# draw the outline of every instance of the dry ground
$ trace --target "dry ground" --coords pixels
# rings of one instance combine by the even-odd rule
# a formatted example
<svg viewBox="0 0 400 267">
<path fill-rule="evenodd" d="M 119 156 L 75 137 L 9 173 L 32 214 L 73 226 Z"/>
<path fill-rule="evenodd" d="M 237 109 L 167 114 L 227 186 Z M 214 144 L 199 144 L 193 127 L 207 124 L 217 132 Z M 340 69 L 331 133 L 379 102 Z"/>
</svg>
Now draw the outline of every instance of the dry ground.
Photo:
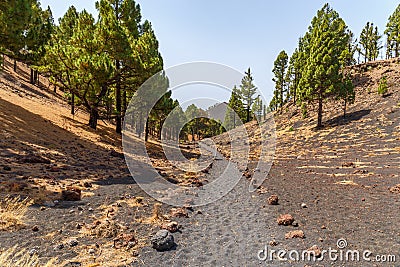
<svg viewBox="0 0 400 267">
<path fill-rule="evenodd" d="M 20 64 L 16 75 L 8 62 L 0 80 L 0 184 L 2 201 L 7 196 L 27 196 L 35 202 L 14 227 L 9 225 L 0 234 L 0 249 L 10 249 L 16 245 L 34 255 L 40 256 L 43 263 L 56 256 L 65 266 L 158 266 L 169 264 L 175 266 L 248 266 L 269 265 L 257 260 L 257 251 L 271 242 L 279 249 L 307 249 L 314 245 L 324 249 L 335 246 L 338 238 L 346 238 L 351 249 L 368 249 L 377 254 L 397 253 L 400 249 L 400 237 L 398 232 L 399 188 L 393 187 L 399 183 L 400 152 L 399 117 L 400 113 L 399 68 L 396 60 L 353 67 L 352 71 L 357 85 L 357 102 L 349 107 L 347 119 L 343 119 L 340 104 L 332 102 L 326 103 L 325 126 L 322 130 L 315 130 L 315 111 L 311 111 L 308 118 L 303 119 L 298 108 L 288 104 L 281 114 L 276 114 L 277 146 L 273 166 L 264 184 L 254 193 L 248 193 L 248 180 L 243 178 L 229 194 L 217 202 L 200 208 L 184 210 L 190 218 L 172 218 L 166 205 L 160 205 L 144 193 L 133 180 L 121 155 L 120 137 L 114 134 L 112 125 L 100 122 L 97 132 L 87 127 L 87 114 L 80 109 L 73 118 L 69 113 L 69 108 L 60 95 L 48 90 L 43 78 L 41 87 L 30 86 L 27 68 Z M 228 161 L 215 162 L 209 174 L 192 175 L 178 170 L 168 164 L 157 143 L 150 143 L 151 159 L 162 175 L 177 182 L 194 184 L 220 174 Z M 177 220 L 183 227 L 180 232 L 174 234 L 178 245 L 174 251 L 157 253 L 149 247 L 149 239 L 167 220 Z M 254 171 L 254 164 L 259 156 L 261 132 L 255 123 L 246 125 L 250 137 L 251 161 L 247 175 Z M 276 218 L 285 212 L 293 215 L 306 239 L 286 239 L 285 235 L 294 228 L 277 225 Z M 82 200 L 77 202 L 59 201 L 61 190 L 71 186 L 82 190 Z M 376 94 L 377 84 L 382 75 L 387 75 L 390 87 L 390 95 L 384 98 Z M 226 135 L 215 138 L 222 153 L 229 157 L 229 143 Z M 279 206 L 268 206 L 267 199 L 273 194 L 279 195 Z M 197 152 L 191 147 L 184 147 L 184 153 L 187 158 L 197 158 Z M 273 265 L 305 266 L 304 263 L 282 262 L 276 259 Z M 35 164 L 27 160 L 33 155 L 49 161 Z M 379 262 L 355 264 L 350 266 L 382 266 Z M 332 266 L 331 262 L 324 261 L 313 266 Z M 301 208 L 303 202 L 308 208 Z"/>
</svg>

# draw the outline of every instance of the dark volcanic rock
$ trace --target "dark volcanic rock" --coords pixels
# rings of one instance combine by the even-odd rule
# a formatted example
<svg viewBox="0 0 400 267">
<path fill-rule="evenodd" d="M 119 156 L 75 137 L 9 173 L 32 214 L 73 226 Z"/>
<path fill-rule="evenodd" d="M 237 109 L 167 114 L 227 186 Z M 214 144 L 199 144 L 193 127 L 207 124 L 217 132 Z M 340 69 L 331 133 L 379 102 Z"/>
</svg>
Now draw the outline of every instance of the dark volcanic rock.
<svg viewBox="0 0 400 267">
<path fill-rule="evenodd" d="M 11 171 L 11 167 L 7 166 L 4 166 L 3 169 L 5 171 Z"/>
<path fill-rule="evenodd" d="M 159 230 L 151 239 L 152 247 L 158 251 L 167 251 L 171 249 L 175 246 L 174 238 L 172 234 L 167 230 Z"/>
<path fill-rule="evenodd" d="M 32 155 L 28 155 L 20 157 L 18 161 L 21 163 L 41 164 L 49 164 L 51 163 L 49 159 L 44 158 L 38 155 L 30 154 Z"/>
<path fill-rule="evenodd" d="M 64 190 L 62 192 L 62 200 L 67 201 L 80 201 L 81 199 L 81 190 L 76 188 L 71 188 L 71 187 Z"/>
</svg>

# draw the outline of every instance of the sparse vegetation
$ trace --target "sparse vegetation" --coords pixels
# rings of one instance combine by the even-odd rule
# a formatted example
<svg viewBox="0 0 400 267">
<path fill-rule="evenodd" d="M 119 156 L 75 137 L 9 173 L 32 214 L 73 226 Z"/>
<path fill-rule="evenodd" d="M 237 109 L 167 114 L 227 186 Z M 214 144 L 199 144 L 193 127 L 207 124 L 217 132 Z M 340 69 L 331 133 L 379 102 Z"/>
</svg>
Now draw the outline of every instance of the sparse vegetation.
<svg viewBox="0 0 400 267">
<path fill-rule="evenodd" d="M 0 251 L 0 266 L 3 267 L 17 267 L 15 266 L 22 267 L 54 267 L 58 266 L 56 263 L 57 259 L 55 258 L 50 260 L 45 263 L 40 263 L 39 257 L 36 254 L 30 255 L 25 249 L 19 250 L 17 246 L 13 247 L 4 251 Z"/>
<path fill-rule="evenodd" d="M 386 76 L 383 76 L 380 80 L 379 85 L 377 90 L 379 95 L 383 96 L 384 98 L 388 92 L 388 87 L 387 80 Z"/>
<path fill-rule="evenodd" d="M 13 229 L 20 227 L 24 225 L 24 219 L 23 221 L 24 216 L 27 211 L 28 207 L 34 202 L 27 198 L 23 199 L 16 197 L 10 197 L 8 196 L 0 201 L 0 231 L 8 230 Z"/>
</svg>

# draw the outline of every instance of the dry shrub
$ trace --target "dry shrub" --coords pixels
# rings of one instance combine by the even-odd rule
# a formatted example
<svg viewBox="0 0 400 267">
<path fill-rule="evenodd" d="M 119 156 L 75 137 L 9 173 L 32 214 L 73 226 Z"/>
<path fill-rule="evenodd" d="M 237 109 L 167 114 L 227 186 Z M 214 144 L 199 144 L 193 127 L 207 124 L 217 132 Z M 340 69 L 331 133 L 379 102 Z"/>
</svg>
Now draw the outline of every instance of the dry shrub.
<svg viewBox="0 0 400 267">
<path fill-rule="evenodd" d="M 23 199 L 19 197 L 12 197 L 8 196 L 0 201 L 0 230 L 4 231 L 10 229 L 17 228 L 23 225 L 23 218 L 29 206 L 33 204 L 33 201 L 27 198 Z"/>
<path fill-rule="evenodd" d="M 162 213 L 161 206 L 163 206 L 159 203 L 155 203 L 153 207 L 152 216 L 148 218 L 144 219 L 139 219 L 140 224 L 141 223 L 150 224 L 162 225 L 161 224 L 165 219 L 164 215 Z"/>
<path fill-rule="evenodd" d="M 155 223 L 158 222 L 163 221 L 164 219 L 163 214 L 162 216 L 161 205 L 160 203 L 155 203 L 153 207 L 153 211 L 152 216 L 150 219 L 150 221 Z"/>
<path fill-rule="evenodd" d="M 16 267 L 14 266 L 23 267 L 57 267 L 56 263 L 57 259 L 55 258 L 50 260 L 46 263 L 40 264 L 39 266 L 39 257 L 36 255 L 29 255 L 25 249 L 23 249 L 18 251 L 16 246 L 14 247 L 0 252 L 0 266 L 3 267 Z"/>
<path fill-rule="evenodd" d="M 91 236 L 93 236 L 105 238 L 114 238 L 118 236 L 123 229 L 121 225 L 117 223 L 113 220 L 106 219 L 101 221 L 100 220 L 96 221 L 91 225 L 89 227 L 87 230 L 87 234 Z"/>
</svg>

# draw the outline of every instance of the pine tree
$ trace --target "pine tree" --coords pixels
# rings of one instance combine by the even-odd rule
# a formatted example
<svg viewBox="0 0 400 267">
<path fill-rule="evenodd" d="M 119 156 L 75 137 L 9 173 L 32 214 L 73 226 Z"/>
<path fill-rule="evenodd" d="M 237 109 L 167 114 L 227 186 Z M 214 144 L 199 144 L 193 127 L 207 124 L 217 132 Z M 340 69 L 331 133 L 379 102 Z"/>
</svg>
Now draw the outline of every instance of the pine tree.
<svg viewBox="0 0 400 267">
<path fill-rule="evenodd" d="M 257 97 L 254 102 L 252 108 L 252 112 L 254 115 L 256 120 L 259 122 L 261 121 L 263 114 L 263 102 L 259 95 Z"/>
<path fill-rule="evenodd" d="M 75 8 L 71 7 L 62 19 L 53 36 L 51 44 L 45 46 L 46 52 L 41 65 L 39 69 L 47 74 L 62 87 L 72 93 L 72 103 L 76 96 L 90 114 L 89 124 L 91 128 L 96 129 L 99 116 L 99 110 L 104 97 L 107 95 L 108 89 L 107 84 L 113 72 L 112 61 L 104 51 L 104 47 L 102 41 L 97 38 L 95 21 L 92 15 L 84 10 L 80 13 L 76 12 Z"/>
<path fill-rule="evenodd" d="M 296 65 L 296 61 L 299 55 L 298 49 L 297 47 L 290 58 L 285 79 L 285 83 L 287 84 L 287 93 L 286 100 L 284 101 L 288 102 L 293 99 L 293 103 L 296 104 L 296 100 L 297 100 L 296 96 L 297 87 L 299 79 L 300 72 Z"/>
<path fill-rule="evenodd" d="M 122 85 L 125 74 L 133 61 L 132 52 L 130 45 L 130 41 L 139 38 L 139 24 L 141 19 L 140 8 L 134 1 L 120 0 L 101 0 L 95 4 L 99 12 L 99 29 L 98 33 L 100 38 L 104 43 L 107 51 L 115 63 L 115 71 L 112 79 L 113 81 L 111 85 L 114 87 L 115 95 L 116 130 L 117 133 L 122 133 Z"/>
<path fill-rule="evenodd" d="M 389 18 L 386 27 L 385 32 L 384 32 L 387 37 L 387 58 L 396 57 L 400 56 L 400 5 L 398 5 L 396 9 L 393 13 Z"/>
<path fill-rule="evenodd" d="M 373 23 L 367 22 L 366 26 L 364 28 L 361 33 L 359 42 L 361 47 L 360 48 L 360 54 L 364 56 L 364 62 L 375 60 L 377 59 L 379 55 L 379 51 L 382 47 L 380 43 L 381 35 L 379 35 L 378 29 L 376 26 L 375 28 Z"/>
<path fill-rule="evenodd" d="M 162 70 L 163 66 L 163 62 L 160 54 L 158 50 L 158 42 L 152 29 L 150 21 L 146 21 L 141 25 L 141 15 L 140 6 L 131 0 L 102 0 L 96 4 L 100 14 L 99 27 L 99 36 L 103 41 L 111 58 L 115 61 L 115 72 L 109 84 L 114 88 L 115 94 L 116 132 L 121 134 L 122 126 L 122 117 L 124 114 L 129 100 L 133 95 L 136 90 L 142 83 L 153 75 Z"/>
<path fill-rule="evenodd" d="M 238 87 L 234 86 L 228 105 L 229 108 L 227 109 L 224 122 L 224 127 L 225 125 L 226 130 L 230 130 L 234 128 L 239 125 L 243 124 L 244 121 L 246 121 L 246 114 L 243 103 L 240 97 L 240 93 Z"/>
<path fill-rule="evenodd" d="M 309 53 L 306 59 L 306 66 L 303 72 L 299 85 L 301 89 L 301 101 L 316 101 L 318 104 L 318 118 L 317 127 L 322 127 L 323 103 L 324 99 L 332 95 L 340 95 L 340 89 L 343 85 L 343 80 L 341 72 L 341 68 L 345 65 L 348 54 L 348 45 L 350 37 L 346 24 L 339 16 L 327 3 L 317 14 L 313 19 L 307 35 L 309 47 Z"/>
<path fill-rule="evenodd" d="M 54 32 L 50 40 L 43 48 L 44 54 L 40 59 L 38 68 L 41 72 L 45 72 L 49 76 L 49 80 L 55 84 L 58 84 L 65 89 L 69 91 L 70 95 L 71 110 L 71 114 L 75 115 L 75 94 L 73 88 L 72 90 L 73 83 L 71 78 L 73 74 L 73 67 L 68 66 L 74 66 L 73 59 L 68 59 L 67 54 L 63 52 L 62 48 L 67 51 L 71 51 L 71 40 L 74 34 L 74 31 L 77 31 L 78 13 L 75 7 L 71 6 L 67 11 L 62 18 L 59 19 L 59 26 L 52 29 Z"/>
<path fill-rule="evenodd" d="M 188 106 L 184 113 L 185 113 L 186 120 L 189 122 L 185 125 L 185 132 L 186 132 L 192 136 L 192 141 L 196 141 L 195 140 L 196 133 L 198 136 L 199 128 L 199 122 L 198 117 L 200 116 L 201 112 L 199 108 L 194 104 L 192 104 Z"/>
<path fill-rule="evenodd" d="M 254 97 L 254 93 L 255 95 L 257 89 L 253 83 L 253 79 L 250 68 L 248 68 L 248 69 L 245 73 L 245 77 L 242 79 L 240 87 L 240 92 L 241 98 L 244 104 L 246 112 L 246 122 L 249 122 L 251 118 L 250 114 L 252 105 L 253 105 L 255 99 Z"/>
<path fill-rule="evenodd" d="M 184 125 L 185 119 L 185 115 L 180 105 L 178 100 L 174 100 L 173 105 L 174 108 L 169 115 L 168 120 L 168 125 L 164 125 L 164 130 L 170 132 L 169 137 L 170 135 L 170 139 L 177 140 L 184 136 L 183 135 L 181 131 L 181 127 Z"/>
<path fill-rule="evenodd" d="M 343 100 L 344 104 L 343 105 L 343 110 L 344 114 L 343 117 L 346 117 L 347 106 L 350 104 L 353 104 L 355 100 L 355 95 L 354 86 L 352 83 L 350 75 L 347 75 L 344 79 L 342 83 L 340 85 L 337 96 L 337 99 Z"/>
<path fill-rule="evenodd" d="M 274 63 L 274 67 L 273 70 L 274 76 L 273 80 L 275 83 L 275 89 L 277 92 L 276 96 L 277 96 L 275 100 L 277 105 L 282 108 L 285 103 L 284 94 L 287 92 L 286 87 L 286 74 L 288 62 L 288 57 L 287 53 L 283 50 L 279 54 L 277 58 Z"/>
<path fill-rule="evenodd" d="M 278 97 L 279 99 L 278 92 L 277 90 L 274 90 L 272 99 L 271 100 L 269 106 L 269 111 L 274 111 L 278 110 L 278 99 L 277 101 Z"/>
<path fill-rule="evenodd" d="M 296 93 L 297 97 L 300 101 L 301 102 L 304 97 L 304 92 L 303 88 L 300 87 L 300 82 L 307 68 L 307 61 L 309 57 L 311 51 L 310 50 L 311 44 L 310 46 L 311 40 L 310 34 L 311 33 L 307 32 L 304 36 L 299 39 L 299 54 L 296 61 L 295 62 L 296 66 L 299 70 L 299 78 L 296 90 Z"/>
<path fill-rule="evenodd" d="M 14 71 L 17 71 L 16 59 L 23 59 L 24 55 L 19 52 L 24 48 L 25 48 L 26 34 L 32 14 L 32 0 L 14 0 L 12 1 L 6 1 L 1 4 L 0 17 L 1 26 L 0 29 L 0 45 L 6 53 L 10 56 L 14 58 Z"/>
<path fill-rule="evenodd" d="M 39 65 L 39 64 L 45 53 L 45 46 L 50 40 L 55 27 L 54 21 L 50 7 L 47 8 L 47 10 L 42 10 L 39 3 L 35 2 L 32 7 L 32 15 L 29 26 L 28 30 L 26 32 L 26 45 L 28 52 L 26 58 L 26 63 L 34 65 L 33 69 L 31 66 L 31 77 L 30 82 L 33 84 L 37 83 L 38 76 L 38 72 L 35 66 Z"/>
</svg>

